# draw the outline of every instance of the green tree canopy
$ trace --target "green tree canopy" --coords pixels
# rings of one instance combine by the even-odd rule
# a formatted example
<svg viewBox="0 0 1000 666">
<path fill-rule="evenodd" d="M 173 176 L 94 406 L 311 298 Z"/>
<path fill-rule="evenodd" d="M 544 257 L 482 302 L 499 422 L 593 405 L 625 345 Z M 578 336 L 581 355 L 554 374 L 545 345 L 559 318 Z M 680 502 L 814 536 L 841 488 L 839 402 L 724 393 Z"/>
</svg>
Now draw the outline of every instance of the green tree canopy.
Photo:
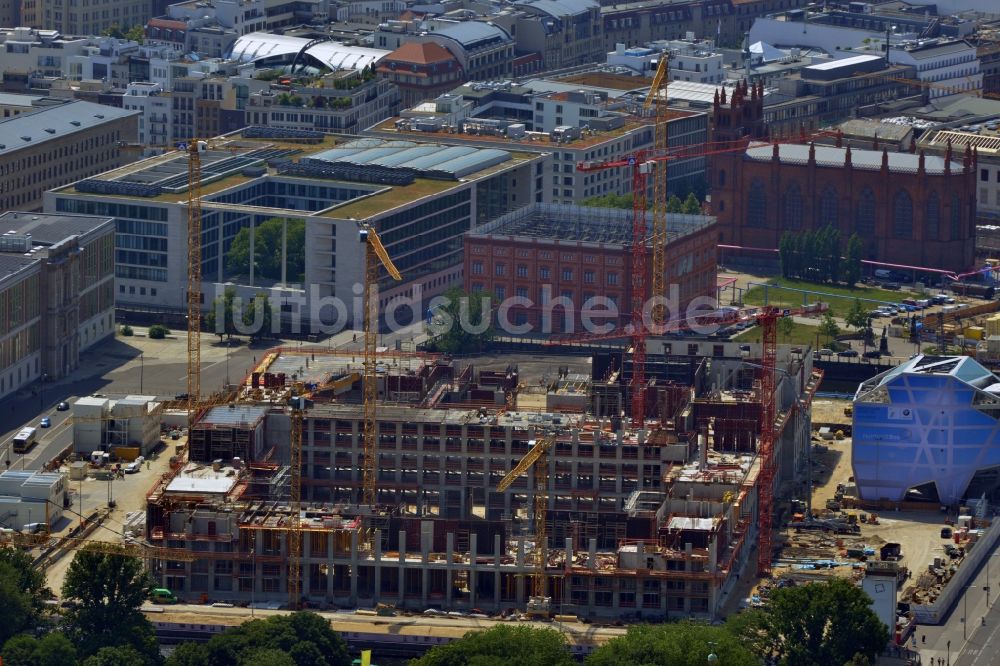
<svg viewBox="0 0 1000 666">
<path fill-rule="evenodd" d="M 746 643 L 755 646 L 761 658 L 772 654 L 780 666 L 838 666 L 850 663 L 858 663 L 858 658 L 865 658 L 872 663 L 889 640 L 889 631 L 870 608 L 871 600 L 863 590 L 849 581 L 841 579 L 832 579 L 822 583 L 813 583 L 775 590 L 765 611 L 748 616 L 749 620 L 735 626 Z"/>
<path fill-rule="evenodd" d="M 850 309 L 845 318 L 845 323 L 850 327 L 860 330 L 865 328 L 868 324 L 869 319 L 868 314 L 864 306 L 859 299 L 855 299 Z"/>
<path fill-rule="evenodd" d="M 695 194 L 692 192 L 687 195 L 681 207 L 681 213 L 693 215 L 698 215 L 702 213 L 702 208 L 701 203 Z"/>
<path fill-rule="evenodd" d="M 144 569 L 142 561 L 135 557 L 94 551 L 85 547 L 77 552 L 67 572 L 62 589 L 63 598 L 77 601 L 79 605 L 65 616 L 68 633 L 82 654 L 93 655 L 103 648 L 125 646 L 130 647 L 143 656 L 143 663 L 159 663 L 160 658 L 158 646 L 152 626 L 139 610 L 151 585 L 151 580 Z"/>
<path fill-rule="evenodd" d="M 21 588 L 20 573 L 9 562 L 0 562 L 0 641 L 4 643 L 19 633 L 33 626 L 38 616 L 37 609 L 30 595 Z"/>
<path fill-rule="evenodd" d="M 346 644 L 330 626 L 329 622 L 315 613 L 301 612 L 247 622 L 212 638 L 208 643 L 199 645 L 188 644 L 180 646 L 167 660 L 167 666 L 199 666 L 203 664 L 232 664 L 260 666 L 283 666 L 290 664 L 297 666 L 348 666 L 351 661 Z"/>
<path fill-rule="evenodd" d="M 224 293 L 213 300 L 212 306 L 204 316 L 205 325 L 209 331 L 218 335 L 221 341 L 225 335 L 231 338 L 237 332 L 233 310 L 236 293 L 235 288 L 230 287 L 225 289 Z M 221 315 L 222 321 L 219 321 Z"/>
<path fill-rule="evenodd" d="M 784 336 L 786 344 L 795 328 L 794 318 L 790 316 L 779 318 L 777 322 L 778 331 Z"/>
<path fill-rule="evenodd" d="M 834 314 L 832 310 L 828 310 L 824 314 L 818 328 L 820 334 L 829 340 L 839 335 L 841 331 L 839 326 L 834 319 Z"/>
<path fill-rule="evenodd" d="M 667 213 L 681 213 L 683 209 L 683 203 L 677 195 L 671 194 L 668 198 L 665 209 Z"/>
<path fill-rule="evenodd" d="M 251 327 L 250 335 L 251 339 L 262 339 L 272 337 L 273 311 L 270 300 L 265 292 L 259 292 L 244 306 L 243 319 L 244 326 Z"/>
<path fill-rule="evenodd" d="M 855 232 L 849 238 L 847 244 L 843 269 L 844 277 L 844 281 L 850 286 L 854 286 L 861 278 L 862 259 L 864 252 L 864 246 L 862 241 Z"/>
<path fill-rule="evenodd" d="M 632 209 L 633 205 L 633 194 L 619 195 L 614 193 L 585 199 L 582 203 L 583 206 L 592 207 L 626 209 Z"/>
<path fill-rule="evenodd" d="M 462 638 L 445 645 L 435 646 L 419 659 L 411 661 L 411 666 L 506 666 L 515 664 L 519 666 L 572 666 L 576 663 L 569 650 L 562 634 L 550 629 L 539 629 L 517 625 L 498 625 L 488 630 L 469 632 Z"/>
<path fill-rule="evenodd" d="M 111 646 L 102 648 L 82 662 L 80 666 L 134 666 L 149 663 L 142 653 L 129 646 Z"/>
<path fill-rule="evenodd" d="M 457 288 L 451 288 L 443 295 L 446 300 L 435 310 L 430 330 L 436 335 L 432 343 L 436 350 L 447 353 L 463 353 L 481 350 L 494 336 L 494 328 L 492 324 L 492 308 L 496 306 L 498 300 L 491 294 L 479 292 L 469 293 Z"/>
<path fill-rule="evenodd" d="M 625 636 L 615 638 L 600 647 L 585 660 L 585 666 L 637 666 L 649 664 L 668 664 L 672 666 L 705 666 L 709 654 L 716 654 L 719 664 L 738 666 L 758 666 L 759 660 L 739 639 L 724 628 L 693 622 L 681 622 L 673 624 L 631 626 Z"/>
<path fill-rule="evenodd" d="M 281 218 L 272 218 L 256 226 L 254 237 L 255 276 L 275 280 L 281 280 L 282 254 L 282 234 L 285 220 Z M 287 281 L 300 283 L 304 280 L 305 262 L 305 224 L 303 219 L 287 219 Z M 228 271 L 242 275 L 249 275 L 250 267 L 250 228 L 243 228 L 235 236 L 226 257 L 226 267 Z"/>
</svg>

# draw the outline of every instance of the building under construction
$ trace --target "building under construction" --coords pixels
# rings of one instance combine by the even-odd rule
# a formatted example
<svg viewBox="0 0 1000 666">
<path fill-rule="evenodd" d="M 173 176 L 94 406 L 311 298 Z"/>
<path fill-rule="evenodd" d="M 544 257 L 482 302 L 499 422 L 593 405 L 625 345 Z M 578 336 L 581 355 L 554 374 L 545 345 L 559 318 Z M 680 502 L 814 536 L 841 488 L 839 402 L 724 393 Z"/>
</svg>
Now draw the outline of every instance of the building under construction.
<svg viewBox="0 0 1000 666">
<path fill-rule="evenodd" d="M 162 479 L 148 497 L 147 536 L 154 545 L 194 551 L 194 562 L 156 562 L 157 581 L 183 598 L 240 601 L 287 601 L 289 570 L 289 446 L 294 419 L 282 398 L 292 384 L 310 396 L 302 420 L 301 595 L 313 607 L 372 607 L 379 603 L 414 609 L 503 611 L 527 606 L 539 552 L 544 552 L 544 592 L 557 612 L 597 618 L 716 617 L 752 558 L 757 535 L 760 405 L 759 347 L 747 354 L 737 343 L 687 340 L 682 344 L 650 340 L 646 371 L 653 408 L 641 428 L 625 417 L 630 369 L 626 353 L 595 355 L 587 375 L 556 366 L 544 377 L 523 377 L 515 366 L 488 371 L 435 356 L 386 352 L 378 362 L 378 503 L 361 505 L 364 448 L 360 358 L 347 353 L 273 351 L 246 381 L 241 402 L 208 408 L 190 432 L 190 460 Z M 796 470 L 804 465 L 810 430 L 809 401 L 819 382 L 810 356 L 779 349 L 777 363 L 777 488 L 790 487 Z M 542 437 L 555 439 L 542 467 L 517 479 L 502 493 L 496 487 Z M 545 495 L 546 551 L 539 550 L 535 495 Z"/>
</svg>

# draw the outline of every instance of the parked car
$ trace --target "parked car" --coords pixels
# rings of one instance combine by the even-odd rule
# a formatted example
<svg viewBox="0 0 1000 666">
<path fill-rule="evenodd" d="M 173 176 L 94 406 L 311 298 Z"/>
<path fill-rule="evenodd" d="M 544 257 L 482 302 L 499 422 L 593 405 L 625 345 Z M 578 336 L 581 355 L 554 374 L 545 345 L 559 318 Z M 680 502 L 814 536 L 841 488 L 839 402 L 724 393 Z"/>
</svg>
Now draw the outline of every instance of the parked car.
<svg viewBox="0 0 1000 666">
<path fill-rule="evenodd" d="M 141 462 L 132 462 L 125 466 L 124 473 L 129 474 L 133 474 L 138 473 L 141 469 Z"/>
<path fill-rule="evenodd" d="M 857 350 L 849 349 L 837 353 L 838 357 L 849 358 L 854 358 L 859 356 L 859 352 Z"/>
<path fill-rule="evenodd" d="M 57 407 L 57 411 L 67 411 L 70 407 L 68 403 L 64 401 L 58 403 Z"/>
<path fill-rule="evenodd" d="M 879 350 L 872 351 L 868 351 L 864 353 L 864 358 L 876 359 L 880 358 L 882 354 Z"/>
<path fill-rule="evenodd" d="M 51 422 L 50 417 L 43 417 L 40 422 L 40 427 L 44 428 L 48 428 L 51 426 Z"/>
<path fill-rule="evenodd" d="M 823 349 L 818 350 L 818 355 L 821 356 L 830 356 L 834 353 L 831 349 L 825 348 L 821 348 Z"/>
<path fill-rule="evenodd" d="M 892 290 L 900 290 L 900 284 L 896 282 L 885 282 L 880 285 L 883 289 Z"/>
</svg>

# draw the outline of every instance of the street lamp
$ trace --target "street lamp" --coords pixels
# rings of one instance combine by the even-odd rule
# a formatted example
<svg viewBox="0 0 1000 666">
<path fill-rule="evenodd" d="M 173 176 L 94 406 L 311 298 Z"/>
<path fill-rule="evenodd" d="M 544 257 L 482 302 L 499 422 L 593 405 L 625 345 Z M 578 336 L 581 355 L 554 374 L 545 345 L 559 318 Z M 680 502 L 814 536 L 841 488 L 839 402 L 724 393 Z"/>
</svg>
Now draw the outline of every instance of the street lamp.
<svg viewBox="0 0 1000 666">
<path fill-rule="evenodd" d="M 969 641 L 969 633 L 968 629 L 969 625 L 969 590 L 977 590 L 980 588 L 976 585 L 965 585 L 965 594 L 962 595 L 962 638 Z"/>
<path fill-rule="evenodd" d="M 710 648 L 710 652 L 707 657 L 707 664 L 718 664 L 719 660 L 718 656 L 715 654 L 714 649 L 716 643 L 713 641 L 707 641 Z"/>
<path fill-rule="evenodd" d="M 951 666 L 950 663 L 950 651 L 951 639 L 947 640 L 947 666 Z"/>
</svg>

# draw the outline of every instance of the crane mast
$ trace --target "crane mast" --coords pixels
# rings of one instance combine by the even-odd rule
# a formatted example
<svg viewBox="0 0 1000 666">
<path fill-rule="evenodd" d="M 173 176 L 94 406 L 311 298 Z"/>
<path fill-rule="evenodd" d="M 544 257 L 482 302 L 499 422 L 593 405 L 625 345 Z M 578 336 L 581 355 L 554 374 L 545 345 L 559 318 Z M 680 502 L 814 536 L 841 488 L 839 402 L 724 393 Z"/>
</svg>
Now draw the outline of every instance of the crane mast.
<svg viewBox="0 0 1000 666">
<path fill-rule="evenodd" d="M 363 396 L 364 428 L 364 459 L 362 471 L 363 490 L 362 502 L 370 506 L 375 506 L 378 500 L 377 485 L 378 450 L 377 439 L 377 361 L 378 305 L 378 287 L 379 267 L 383 266 L 392 278 L 398 281 L 403 278 L 393 263 L 374 228 L 366 225 L 360 230 L 360 240 L 365 246 L 365 279 L 363 305 L 364 315 Z"/>
<path fill-rule="evenodd" d="M 202 267 L 201 262 L 202 249 L 201 236 L 202 221 L 201 208 L 201 149 L 207 145 L 203 141 L 193 140 L 186 147 L 188 155 L 188 177 L 187 200 L 188 224 L 188 260 L 187 317 L 187 407 L 189 427 L 193 424 L 200 396 L 200 386 L 201 352 L 200 345 L 202 295 L 201 290 Z"/>
</svg>

